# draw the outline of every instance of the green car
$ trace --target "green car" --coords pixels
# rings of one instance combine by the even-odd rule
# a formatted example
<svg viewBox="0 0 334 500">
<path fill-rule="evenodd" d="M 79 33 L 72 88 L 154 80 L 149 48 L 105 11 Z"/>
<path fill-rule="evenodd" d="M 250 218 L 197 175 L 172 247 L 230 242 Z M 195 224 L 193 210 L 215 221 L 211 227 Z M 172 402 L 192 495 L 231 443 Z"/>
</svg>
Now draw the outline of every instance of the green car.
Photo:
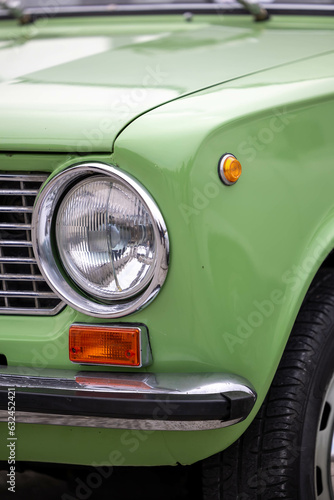
<svg viewBox="0 0 334 500">
<path fill-rule="evenodd" d="M 124 3 L 56 1 L 45 6 L 23 1 L 23 8 L 9 0 L 0 3 L 0 459 L 8 465 L 8 491 L 15 491 L 16 461 L 105 466 L 151 466 L 201 463 L 203 500 L 332 500 L 334 496 L 334 227 L 334 3 L 268 3 L 261 6 L 253 2 Z"/>
</svg>

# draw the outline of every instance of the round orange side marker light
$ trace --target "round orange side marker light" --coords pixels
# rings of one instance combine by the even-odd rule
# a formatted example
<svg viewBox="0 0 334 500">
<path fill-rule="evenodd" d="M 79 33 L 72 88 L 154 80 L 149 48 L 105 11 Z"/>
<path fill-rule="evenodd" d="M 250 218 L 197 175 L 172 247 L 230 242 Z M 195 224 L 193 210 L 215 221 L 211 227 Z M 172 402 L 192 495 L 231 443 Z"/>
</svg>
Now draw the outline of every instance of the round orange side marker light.
<svg viewBox="0 0 334 500">
<path fill-rule="evenodd" d="M 227 185 L 234 185 L 241 175 L 242 171 L 242 168 L 240 163 L 234 155 L 230 154 L 226 154 L 221 157 L 218 167 L 219 176 L 223 183 Z"/>
</svg>

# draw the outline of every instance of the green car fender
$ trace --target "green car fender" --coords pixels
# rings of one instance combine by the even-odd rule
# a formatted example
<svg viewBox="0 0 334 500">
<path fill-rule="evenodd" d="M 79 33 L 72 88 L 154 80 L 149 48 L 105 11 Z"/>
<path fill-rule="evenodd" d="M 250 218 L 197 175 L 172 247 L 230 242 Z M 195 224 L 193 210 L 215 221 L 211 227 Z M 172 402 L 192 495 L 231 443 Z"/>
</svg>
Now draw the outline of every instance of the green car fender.
<svg viewBox="0 0 334 500">
<path fill-rule="evenodd" d="M 111 155 L 33 155 L 23 163 L 21 154 L 3 155 L 4 169 L 48 170 L 56 172 L 80 161 L 102 161 L 116 166 L 135 177 L 150 193 L 157 202 L 167 224 L 171 248 L 169 273 L 161 291 L 154 301 L 144 309 L 124 318 L 123 322 L 139 322 L 148 325 L 154 364 L 140 371 L 165 372 L 227 372 L 243 376 L 253 384 L 258 395 L 256 406 L 246 421 L 227 428 L 196 432 L 152 431 L 82 428 L 43 425 L 17 424 L 17 460 L 30 460 L 90 464 L 135 465 L 189 464 L 226 448 L 243 433 L 266 396 L 301 304 L 313 278 L 333 247 L 334 231 L 332 184 L 333 167 L 332 119 L 333 115 L 333 54 L 325 54 L 317 59 L 309 59 L 235 80 L 173 101 L 144 114 L 124 128 L 110 147 Z M 68 359 L 67 342 L 69 325 L 74 322 L 98 323 L 102 321 L 77 312 L 68 307 L 57 316 L 38 318 L 3 318 L 2 345 L 12 366 L 41 366 L 46 358 L 47 367 L 75 369 Z M 218 161 L 227 152 L 237 156 L 244 171 L 234 186 L 224 186 L 218 175 Z M 7 457 L 3 446 L 1 458 Z M 1 423 L 3 433 L 7 424 Z"/>
<path fill-rule="evenodd" d="M 312 86 L 303 82 L 314 73 L 314 62 L 310 60 L 280 71 L 282 83 L 277 93 L 277 70 L 272 70 L 184 98 L 156 109 L 140 118 L 123 131 L 115 142 L 113 158 L 116 164 L 138 178 L 156 199 L 166 220 L 171 240 L 171 263 L 168 278 L 156 302 L 146 309 L 156 367 L 169 371 L 225 371 L 242 375 L 253 384 L 258 394 L 258 401 L 250 417 L 244 422 L 229 428 L 193 436 L 182 435 L 184 447 L 180 461 L 186 463 L 202 457 L 204 448 L 199 448 L 196 457 L 188 443 L 203 439 L 209 455 L 227 446 L 241 434 L 255 415 L 269 388 L 303 299 L 315 274 L 333 247 L 334 231 L 334 209 L 332 193 L 333 159 L 333 145 L 330 139 L 334 106 L 332 89 L 333 77 L 317 74 Z M 242 164 L 243 174 L 234 186 L 224 186 L 217 175 L 218 159 L 227 152 L 235 154 Z M 179 437 L 170 433 L 168 443 L 177 450 Z M 333 55 L 328 55 L 326 63 L 325 74 L 333 63 Z"/>
</svg>

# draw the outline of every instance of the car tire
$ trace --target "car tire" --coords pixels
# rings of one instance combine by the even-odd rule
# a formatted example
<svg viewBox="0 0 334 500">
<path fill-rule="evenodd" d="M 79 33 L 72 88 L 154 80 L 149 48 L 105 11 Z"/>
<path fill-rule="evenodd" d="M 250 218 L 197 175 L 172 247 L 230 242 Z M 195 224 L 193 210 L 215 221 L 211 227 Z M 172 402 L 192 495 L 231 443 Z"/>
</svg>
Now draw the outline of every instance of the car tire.
<svg viewBox="0 0 334 500">
<path fill-rule="evenodd" d="M 334 412 L 334 270 L 326 269 L 320 271 L 313 282 L 300 310 L 279 366 L 268 394 L 258 414 L 248 429 L 239 440 L 226 450 L 202 462 L 202 474 L 203 500 L 271 500 L 275 499 L 298 500 L 330 500 L 334 498 L 331 476 L 331 451 L 333 438 Z"/>
</svg>

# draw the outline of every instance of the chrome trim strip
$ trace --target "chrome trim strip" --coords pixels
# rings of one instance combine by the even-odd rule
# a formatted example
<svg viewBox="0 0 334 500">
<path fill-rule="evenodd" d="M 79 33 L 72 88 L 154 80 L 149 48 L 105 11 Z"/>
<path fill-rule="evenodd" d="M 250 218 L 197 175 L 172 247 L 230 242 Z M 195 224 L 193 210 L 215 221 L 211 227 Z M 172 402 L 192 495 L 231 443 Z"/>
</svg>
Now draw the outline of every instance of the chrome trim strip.
<svg viewBox="0 0 334 500">
<path fill-rule="evenodd" d="M 234 155 L 230 153 L 225 153 L 220 159 L 218 165 L 218 173 L 221 180 L 225 185 L 230 186 L 234 185 L 238 181 L 232 182 L 230 182 L 226 177 L 224 171 L 224 164 L 227 158 L 232 157 L 236 159 L 235 155 Z"/>
<path fill-rule="evenodd" d="M 169 257 L 169 241 L 167 228 L 162 215 L 157 205 L 149 193 L 134 179 L 130 175 L 111 165 L 98 162 L 88 162 L 74 165 L 62 171 L 45 183 L 36 200 L 32 218 L 32 235 L 33 247 L 39 268 L 47 283 L 61 299 L 75 309 L 85 314 L 102 318 L 119 318 L 133 313 L 150 303 L 159 292 L 167 276 Z M 98 174 L 119 179 L 137 193 L 143 200 L 151 216 L 157 249 L 157 256 L 151 280 L 147 287 L 131 299 L 115 301 L 109 304 L 100 303 L 80 292 L 65 278 L 66 274 L 59 266 L 52 240 L 53 221 L 56 216 L 56 208 L 60 199 L 74 181 L 82 180 L 94 174 Z"/>
<path fill-rule="evenodd" d="M 32 213 L 33 207 L 24 207 L 6 206 L 0 206 L 0 213 L 4 212 L 9 213 Z"/>
<path fill-rule="evenodd" d="M 36 264 L 36 259 L 31 257 L 0 257 L 0 263 L 20 264 Z"/>
<path fill-rule="evenodd" d="M 27 189 L 17 190 L 19 189 L 0 189 L 0 196 L 5 196 L 9 195 L 18 196 L 35 196 L 37 195 L 39 190 L 35 189 L 31 190 Z M 32 182 L 32 180 L 27 180 L 25 181 L 20 181 L 23 182 Z M 15 182 L 17 180 L 13 179 L 10 181 Z"/>
<path fill-rule="evenodd" d="M 11 297 L 24 298 L 43 298 L 56 299 L 56 298 L 53 292 L 26 291 L 22 291 L 0 290 L 0 297 L 3 296 Z"/>
<path fill-rule="evenodd" d="M 35 173 L 31 174 L 0 174 L 0 181 L 11 181 L 36 182 L 43 182 L 47 179 L 47 175 L 43 174 L 38 174 Z"/>
<path fill-rule="evenodd" d="M 25 229 L 29 230 L 31 229 L 31 225 L 22 223 L 21 224 L 9 223 L 0 223 L 0 229 L 5 229 L 20 230 Z"/>
<path fill-rule="evenodd" d="M 7 401 L 6 396 L 8 387 L 16 387 L 16 422 L 57 425 L 135 429 L 174 430 L 201 430 L 225 427 L 241 421 L 248 416 L 256 400 L 256 392 L 250 383 L 243 378 L 235 375 L 219 373 L 178 373 L 170 374 L 105 372 L 93 371 L 74 372 L 70 370 L 46 370 L 27 367 L 0 367 L 0 393 L 4 396 L 1 400 L 0 422 L 7 418 L 6 407 Z M 208 415 L 194 418 L 186 412 L 173 417 L 173 413 L 147 416 L 138 418 L 138 412 L 141 416 L 146 405 L 154 403 L 155 399 L 160 406 L 159 400 L 174 404 L 186 405 L 196 402 L 205 406 L 216 400 L 226 404 L 230 409 L 228 418 L 210 419 Z M 37 407 L 33 410 L 21 411 L 19 394 L 24 398 L 45 396 L 49 398 L 56 397 L 58 402 L 61 397 L 70 401 L 74 398 L 84 399 L 90 401 L 90 415 L 83 412 L 74 411 L 71 402 L 66 413 L 57 405 L 60 411 L 52 412 Z M 96 412 L 100 401 L 112 402 L 117 401 L 134 401 L 134 412 L 124 418 L 114 417 Z"/>
<path fill-rule="evenodd" d="M 334 4 L 311 4 L 299 3 L 299 4 L 291 2 L 292 3 L 269 3 L 263 2 L 262 5 L 271 13 L 278 14 L 283 13 L 287 15 L 292 14 L 302 15 L 300 14 L 309 15 L 319 15 L 334 14 Z"/>
<path fill-rule="evenodd" d="M 37 275 L 17 274 L 0 274 L 0 280 L 11 281 L 44 281 L 44 279 L 42 275 Z M 55 298 L 56 298 L 54 294 L 53 296 Z M 0 241 L 0 245 L 1 247 L 1 243 Z"/>
<path fill-rule="evenodd" d="M 32 243 L 31 241 L 7 240 L 1 240 L 0 238 L 0 246 L 5 247 L 32 247 Z"/>
<path fill-rule="evenodd" d="M 172 14 L 179 14 L 190 12 L 200 14 L 210 14 L 214 13 L 243 15 L 248 12 L 236 1 L 227 3 L 219 2 L 207 3 L 203 2 L 197 3 L 169 3 L 127 4 L 119 5 L 113 4 L 98 6 L 79 6 L 67 7 L 58 5 L 54 8 L 51 6 L 36 8 L 31 7 L 24 9 L 25 22 L 30 22 L 38 18 L 59 17 L 84 16 L 109 16 L 142 14 L 147 15 L 158 15 L 163 13 Z M 292 15 L 334 15 L 334 5 L 322 4 L 312 4 L 308 5 L 295 3 L 283 3 L 261 2 L 261 6 L 268 11 L 269 14 Z M 10 16 L 6 10 L 0 8 L 0 18 L 9 18 Z"/>
<path fill-rule="evenodd" d="M 80 416 L 37 413 L 38 412 L 31 413 L 16 411 L 15 415 L 17 423 L 27 424 L 56 425 L 76 427 L 108 428 L 119 429 L 138 430 L 193 431 L 208 430 L 217 429 L 233 425 L 241 421 L 241 419 L 236 419 L 223 422 L 219 420 L 189 421 L 172 421 L 150 420 L 118 419 L 99 417 L 90 417 Z M 4 410 L 0 410 L 0 422 L 7 422 L 8 418 L 8 411 Z"/>
<path fill-rule="evenodd" d="M 62 389 L 78 391 L 108 392 L 113 393 L 121 392 L 151 394 L 163 393 L 167 395 L 210 394 L 234 392 L 244 392 L 248 394 L 254 394 L 254 390 L 251 384 L 242 377 L 233 374 L 219 373 L 146 373 L 99 371 L 83 371 L 48 369 L 41 369 L 33 367 L 15 366 L 6 367 L 0 366 L 0 387 L 8 387 L 12 386 L 26 388 Z"/>
</svg>

